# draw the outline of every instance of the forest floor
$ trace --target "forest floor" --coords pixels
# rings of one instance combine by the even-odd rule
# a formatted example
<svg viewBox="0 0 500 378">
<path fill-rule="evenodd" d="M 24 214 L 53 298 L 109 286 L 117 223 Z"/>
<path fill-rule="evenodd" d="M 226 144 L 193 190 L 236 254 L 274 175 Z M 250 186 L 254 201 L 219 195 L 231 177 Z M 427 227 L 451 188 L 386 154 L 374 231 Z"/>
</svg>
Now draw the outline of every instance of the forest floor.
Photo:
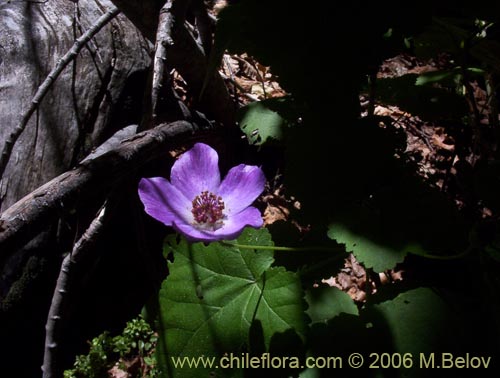
<svg viewBox="0 0 500 378">
<path fill-rule="evenodd" d="M 368 93 L 361 93 L 360 98 L 361 117 L 369 116 L 369 107 L 373 109 L 373 115 L 391 120 L 390 125 L 396 132 L 403 132 L 406 136 L 406 149 L 403 157 L 412 162 L 418 174 L 433 187 L 445 193 L 456 202 L 457 209 L 463 206 L 463 192 L 460 187 L 456 166 L 457 160 L 457 145 L 456 136 L 449 134 L 449 128 L 435 121 L 428 121 L 388 103 L 370 100 Z M 287 95 L 280 85 L 279 80 L 272 72 L 270 68 L 264 66 L 248 55 L 224 54 L 220 73 L 225 80 L 235 101 L 242 107 L 253 102 Z M 403 262 L 394 269 L 379 273 L 367 271 L 351 253 L 345 260 L 343 268 L 335 276 L 319 278 L 314 286 L 325 285 L 336 287 L 345 292 L 360 306 L 383 285 L 388 285 L 405 279 L 407 269 L 412 267 Z M 302 232 L 307 231 L 292 218 L 293 211 L 300 210 L 300 202 L 293 197 L 287 195 L 284 186 L 280 185 L 270 185 L 260 200 L 265 205 L 264 220 L 266 225 L 281 221 L 293 222 Z M 396 78 L 408 74 L 421 74 L 442 69 L 447 63 L 445 58 L 441 61 L 422 61 L 410 55 L 398 55 L 383 62 L 377 74 L 377 79 Z M 131 361 L 121 361 L 122 365 L 115 365 L 108 373 L 110 377 L 121 378 L 128 376 L 129 372 L 143 365 L 143 361 L 137 358 Z M 475 92 L 476 104 L 483 105 L 487 102 L 486 92 L 472 82 Z M 188 95 L 185 84 L 180 76 L 174 73 L 174 81 L 176 89 L 183 97 Z M 491 211 L 483 206 L 482 217 L 491 217 Z M 388 127 L 386 122 L 379 125 L 382 127 Z M 487 118 L 486 112 L 482 112 L 483 116 Z"/>
<path fill-rule="evenodd" d="M 406 147 L 404 158 L 412 162 L 418 174 L 431 186 L 445 193 L 455 201 L 457 208 L 463 208 L 464 189 L 460 185 L 462 171 L 457 171 L 457 136 L 450 133 L 447 126 L 435 121 L 429 121 L 393 105 L 376 100 L 370 105 L 369 93 L 362 93 L 360 97 L 361 117 L 367 117 L 371 105 L 374 116 L 383 117 L 391 120 L 390 125 L 396 132 L 403 132 L 406 136 Z M 279 84 L 279 79 L 273 75 L 269 67 L 265 67 L 248 55 L 232 55 L 226 54 L 220 71 L 232 90 L 233 95 L 242 106 L 252 102 L 287 95 Z M 400 264 L 394 269 L 385 272 L 368 274 L 365 269 L 351 253 L 340 272 L 335 276 L 322 278 L 321 283 L 336 287 L 348 293 L 355 302 L 362 306 L 368 296 L 375 293 L 380 285 L 386 285 L 405 279 L 405 263 Z M 446 69 L 449 63 L 446 56 L 433 60 L 422 61 L 411 55 L 402 54 L 386 60 L 381 65 L 377 74 L 377 79 L 394 78 L 409 74 L 421 75 L 430 72 Z M 300 203 L 293 198 L 286 195 L 283 187 L 279 186 L 263 196 L 266 206 L 264 217 L 266 226 L 278 221 L 293 221 L 290 216 L 293 208 L 300 209 Z M 486 92 L 473 82 L 475 101 L 481 109 L 482 122 L 487 122 L 486 104 L 487 100 Z M 488 208 L 484 207 L 480 209 L 484 218 L 492 215 Z M 381 127 L 387 127 L 387 123 L 381 123 Z"/>
</svg>

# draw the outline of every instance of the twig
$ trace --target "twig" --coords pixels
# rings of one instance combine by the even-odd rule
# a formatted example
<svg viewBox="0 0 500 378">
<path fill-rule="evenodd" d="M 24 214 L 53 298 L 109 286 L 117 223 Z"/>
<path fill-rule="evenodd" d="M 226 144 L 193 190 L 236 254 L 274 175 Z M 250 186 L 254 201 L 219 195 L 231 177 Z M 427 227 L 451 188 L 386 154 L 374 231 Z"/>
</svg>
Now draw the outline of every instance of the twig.
<svg viewBox="0 0 500 378">
<path fill-rule="evenodd" d="M 374 116 L 376 97 L 376 88 L 377 78 L 376 73 L 371 73 L 368 78 L 369 90 L 368 96 L 369 98 L 368 108 L 367 113 L 368 117 L 372 117 Z"/>
<path fill-rule="evenodd" d="M 174 67 L 188 84 L 193 97 L 199 97 L 199 110 L 203 111 L 210 119 L 214 119 L 229 126 L 234 126 L 236 109 L 235 105 L 220 75 L 216 72 L 211 72 L 207 75 L 208 65 L 205 54 L 196 41 L 183 25 L 176 24 L 175 37 L 175 43 L 169 50 L 168 62 L 170 67 Z M 141 1 L 123 0 L 112 0 L 134 24 L 146 38 L 152 41 L 156 39 L 159 7 L 158 0 L 145 0 Z M 203 96 L 200 95 L 203 88 Z"/>
<path fill-rule="evenodd" d="M 212 38 L 213 22 L 208 13 L 205 4 L 203 0 L 192 0 L 193 4 L 192 8 L 195 17 L 196 25 L 198 31 L 199 41 L 204 51 L 206 57 L 208 57 L 210 53 L 212 46 Z"/>
<path fill-rule="evenodd" d="M 155 128 L 136 135 L 124 141 L 117 147 L 94 159 L 83 162 L 73 170 L 64 173 L 29 194 L 3 212 L 0 216 L 0 267 L 14 253 L 17 247 L 21 246 L 37 234 L 54 215 L 62 211 L 70 211 L 75 208 L 78 202 L 104 192 L 122 179 L 133 174 L 136 169 L 159 156 L 164 155 L 169 148 L 184 144 L 191 138 L 195 132 L 201 130 L 200 126 L 184 121 L 162 124 Z"/>
<path fill-rule="evenodd" d="M 493 75 L 490 71 L 485 74 L 485 81 L 487 94 L 488 98 L 487 99 L 487 104 L 489 107 L 489 122 L 492 129 L 497 131 L 497 133 L 500 128 L 499 117 L 499 112 L 497 102 L 498 98 L 496 94 L 497 87 L 495 84 L 495 80 Z"/>
<path fill-rule="evenodd" d="M 253 101 L 260 101 L 258 97 L 250 93 L 246 92 L 246 90 L 233 78 L 226 75 L 222 73 L 220 73 L 221 77 L 225 80 L 227 80 L 231 82 L 235 87 L 241 91 L 243 95 Z"/>
<path fill-rule="evenodd" d="M 410 132 L 412 132 L 424 142 L 431 152 L 434 152 L 435 150 L 434 146 L 432 145 L 428 139 L 429 138 L 426 133 L 421 130 L 409 119 L 405 113 L 402 113 L 397 119 L 392 122 L 392 125 L 396 125 L 400 123 L 405 127 L 409 129 Z M 405 123 L 403 123 L 399 122 L 404 118 L 408 118 L 409 122 Z"/>
<path fill-rule="evenodd" d="M 158 28 L 156 38 L 155 52 L 153 72 L 152 89 L 151 100 L 153 121 L 157 118 L 157 111 L 159 94 L 165 80 L 165 73 L 166 69 L 165 64 L 167 60 L 167 50 L 174 45 L 174 30 L 178 25 L 182 25 L 187 10 L 188 0 L 167 0 L 163 7 L 161 8 L 159 16 Z"/>
<path fill-rule="evenodd" d="M 7 0 L 6 2 L 8 3 L 23 2 L 39 4 L 43 4 L 47 2 L 49 0 Z"/>
<path fill-rule="evenodd" d="M 408 124 L 411 133 L 412 132 L 415 134 L 424 142 L 431 152 L 435 152 L 435 148 L 431 143 L 427 134 L 421 130 L 411 123 Z"/>
<path fill-rule="evenodd" d="M 221 72 L 220 73 L 224 80 L 232 82 L 233 84 L 231 87 L 231 94 L 235 100 L 238 104 L 242 102 L 241 101 L 238 97 L 237 90 L 238 89 L 237 85 L 241 88 L 242 88 L 239 84 L 235 82 L 234 75 L 231 65 L 228 58 L 226 54 L 224 54 L 222 60 L 223 58 L 223 63 L 227 70 L 229 74 L 229 77 L 225 75 Z"/>
<path fill-rule="evenodd" d="M 167 47 L 173 46 L 174 42 L 171 35 L 172 34 L 173 18 L 170 12 L 172 5 L 172 1 L 168 0 L 160 11 L 158 29 L 156 38 L 152 85 L 151 100 L 153 121 L 157 117 L 156 112 L 157 110 L 159 93 L 163 83 L 165 71 L 165 67 Z"/>
<path fill-rule="evenodd" d="M 10 158 L 12 151 L 17 140 L 26 127 L 32 115 L 56 79 L 66 67 L 78 54 L 88 41 L 94 37 L 106 24 L 120 13 L 119 8 L 113 7 L 102 16 L 95 23 L 87 32 L 77 39 L 69 51 L 60 59 L 44 81 L 39 87 L 31 101 L 30 107 L 24 113 L 19 124 L 14 129 L 7 138 L 2 152 L 0 158 L 0 178 L 2 177 Z"/>
<path fill-rule="evenodd" d="M 264 99 L 268 98 L 267 97 L 267 95 L 265 85 L 265 81 L 260 72 L 253 58 L 250 59 L 250 64 L 254 69 L 260 81 L 262 87 Z"/>
<path fill-rule="evenodd" d="M 472 86 L 468 80 L 468 76 L 465 69 L 462 70 L 463 74 L 463 82 L 465 89 L 466 95 L 466 99 L 468 103 L 470 110 L 471 123 L 473 139 L 472 137 L 472 160 L 473 158 L 472 166 L 480 154 L 481 133 L 480 114 L 474 94 L 474 90 Z"/>
<path fill-rule="evenodd" d="M 48 314 L 46 325 L 45 349 L 42 369 L 43 373 L 43 378 L 61 377 L 61 368 L 58 353 L 60 349 L 60 340 L 66 324 L 65 317 L 70 300 L 73 285 L 76 279 L 74 269 L 88 251 L 92 249 L 105 224 L 105 217 L 108 218 L 109 210 L 106 203 L 101 209 L 86 231 L 74 245 L 72 251 L 63 260 L 52 299 L 50 308 Z"/>
</svg>

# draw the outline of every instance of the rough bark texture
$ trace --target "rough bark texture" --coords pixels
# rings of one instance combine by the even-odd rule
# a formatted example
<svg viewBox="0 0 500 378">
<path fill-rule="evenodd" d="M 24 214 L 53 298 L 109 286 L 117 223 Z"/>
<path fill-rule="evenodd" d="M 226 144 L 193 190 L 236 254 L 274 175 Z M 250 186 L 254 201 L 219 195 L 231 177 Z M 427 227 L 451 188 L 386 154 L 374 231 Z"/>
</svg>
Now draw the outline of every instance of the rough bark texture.
<svg viewBox="0 0 500 378">
<path fill-rule="evenodd" d="M 49 221 L 62 212 L 74 212 L 80 203 L 86 201 L 89 197 L 105 193 L 107 188 L 108 192 L 120 179 L 132 174 L 132 172 L 153 159 L 165 154 L 168 149 L 187 141 L 197 128 L 184 120 L 173 123 L 161 125 L 151 130 L 136 135 L 124 141 L 117 147 L 100 156 L 93 159 L 86 159 L 74 169 L 60 175 L 32 192 L 14 204 L 0 216 L 0 264 L 4 263 L 25 241 L 34 237 Z"/>
<path fill-rule="evenodd" d="M 221 122 L 230 127 L 235 122 L 235 106 L 220 75 L 216 72 L 212 72 L 201 97 L 201 93 L 208 67 L 208 60 L 201 46 L 197 44 L 195 40 L 182 24 L 177 24 L 171 36 L 175 42 L 168 50 L 169 55 L 168 64 L 177 69 L 187 83 L 191 94 L 197 102 L 197 106 L 211 118 Z M 111 0 L 136 25 L 146 38 L 154 41 L 158 25 L 160 10 L 166 0 L 146 0 L 142 1 L 130 0 Z"/>
<path fill-rule="evenodd" d="M 137 30 L 124 16 L 119 16 L 100 31 L 92 41 L 63 72 L 53 85 L 47 96 L 40 104 L 14 147 L 10 161 L 0 182 L 0 212 L 7 208 L 18 199 L 67 169 L 92 148 L 123 125 L 117 124 L 116 114 L 123 111 L 116 108 L 123 98 L 127 80 L 148 67 L 150 63 L 148 44 Z M 86 31 L 112 4 L 107 0 L 74 3 L 66 0 L 52 0 L 45 3 L 16 2 L 0 4 L 0 125 L 0 144 L 4 141 L 17 124 L 37 89 L 57 62 L 71 47 L 75 39 Z"/>
<path fill-rule="evenodd" d="M 140 122 L 147 70 L 150 66 L 152 45 L 124 15 L 120 14 L 101 29 L 56 79 L 16 142 L 0 183 L 0 214 L 4 213 L 13 203 L 55 177 L 69 170 L 91 151 L 119 129 Z M 46 218 L 41 227 L 23 242 L 24 246 L 14 251 L 8 265 L 0 264 L 0 353 L 3 363 L 1 369 L 2 375 L 24 377 L 39 376 L 43 353 L 44 324 L 62 254 L 70 250 L 74 240 L 88 225 L 87 221 L 101 204 L 102 198 L 98 196 L 88 203 L 81 203 L 75 214 L 57 213 L 51 218 Z M 50 0 L 43 3 L 24 1 L 0 2 L 0 151 L 30 104 L 37 90 L 58 61 L 73 45 L 75 40 L 87 31 L 113 4 L 108 0 L 88 0 L 84 1 Z M 107 304 L 129 318 L 124 306 L 135 295 L 142 295 L 137 282 L 128 282 L 139 289 L 127 289 L 127 282 L 125 278 L 121 283 L 130 298 L 110 300 L 117 291 L 116 287 L 102 288 L 96 293 L 84 290 L 77 298 L 82 307 L 74 307 L 73 320 L 64 348 L 64 366 L 69 367 L 75 354 L 95 332 L 97 321 L 84 330 L 74 314 L 80 314 L 84 317 L 105 320 L 114 311 L 106 308 Z M 97 257 L 113 248 L 121 249 L 120 263 L 129 268 L 135 252 L 126 247 L 133 244 L 127 239 L 116 241 L 117 227 L 126 228 L 128 224 L 110 225 L 110 233 L 103 238 L 108 245 L 96 247 Z M 93 303 L 99 303 L 104 313 L 93 311 L 86 313 Z M 123 207 L 124 216 L 115 218 L 118 222 L 127 217 L 130 208 Z M 91 266 L 83 269 L 91 272 Z M 130 227 L 128 234 L 134 236 Z"/>
<path fill-rule="evenodd" d="M 0 370 L 3 375 L 24 377 L 39 376 L 43 358 L 44 326 L 64 254 L 70 252 L 106 198 L 116 204 L 98 241 L 88 253 L 87 263 L 78 265 L 79 278 L 73 294 L 66 299 L 68 303 L 56 370 L 70 368 L 76 355 L 87 351 L 87 341 L 104 330 L 119 331 L 131 317 L 136 315 L 151 294 L 157 290 L 167 271 L 160 247 L 166 230 L 146 216 L 137 194 L 138 177 L 168 175 L 169 147 L 189 145 L 192 132 L 211 125 L 198 110 L 206 112 L 207 116 L 231 127 L 234 120 L 234 105 L 220 76 L 215 72 L 200 100 L 200 93 L 207 72 L 207 56 L 182 22 L 173 29 L 173 46 L 169 47 L 166 67 L 176 68 L 187 82 L 191 95 L 191 110 L 172 93 L 177 105 L 159 104 L 168 121 L 182 120 L 169 127 L 162 125 L 126 143 L 119 141 L 113 153 L 81 160 L 112 135 L 130 125 L 139 125 L 139 131 L 156 126 L 147 121 L 150 111 L 151 63 L 159 14 L 164 0 L 50 0 L 44 3 L 26 1 L 0 2 L 0 152 L 32 102 L 37 90 L 60 60 L 74 45 L 75 40 L 91 28 L 114 3 L 122 13 L 105 25 L 56 78 L 16 141 L 0 181 L 0 354 L 8 362 Z M 232 135 L 237 128 L 224 129 L 224 136 Z M 162 155 L 157 165 L 150 160 Z"/>
<path fill-rule="evenodd" d="M 105 205 L 82 236 L 75 244 L 72 251 L 64 258 L 53 296 L 47 319 L 46 332 L 44 362 L 42 368 L 43 374 L 43 378 L 49 378 L 60 377 L 63 373 L 58 357 L 61 353 L 62 345 L 60 345 L 60 341 L 64 332 L 65 320 L 69 304 L 67 298 L 71 298 L 71 293 L 78 276 L 74 274 L 74 268 L 85 255 L 88 250 L 92 250 L 104 227 L 105 216 L 108 212 L 107 205 Z"/>
</svg>

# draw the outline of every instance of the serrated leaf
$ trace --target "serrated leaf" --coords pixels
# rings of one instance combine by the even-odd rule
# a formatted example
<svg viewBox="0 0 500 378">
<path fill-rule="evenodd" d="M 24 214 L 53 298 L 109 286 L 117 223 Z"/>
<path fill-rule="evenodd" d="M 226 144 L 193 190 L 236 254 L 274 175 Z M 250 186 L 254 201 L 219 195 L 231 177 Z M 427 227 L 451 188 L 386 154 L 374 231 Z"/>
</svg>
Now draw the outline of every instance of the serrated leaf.
<svg viewBox="0 0 500 378">
<path fill-rule="evenodd" d="M 423 287 L 401 293 L 394 299 L 369 307 L 363 315 L 373 324 L 373 333 L 381 332 L 385 336 L 389 330 L 391 336 L 392 350 L 402 353 L 410 352 L 415 354 L 441 351 L 450 352 L 452 347 L 457 345 L 462 333 L 461 315 L 452 307 L 451 302 L 432 289 Z"/>
<path fill-rule="evenodd" d="M 257 321 L 261 323 L 263 343 L 267 349 L 274 333 L 294 330 L 299 336 L 303 337 L 305 326 L 303 314 L 303 303 L 301 286 L 296 274 L 287 271 L 283 268 L 271 268 L 274 253 L 270 250 L 258 251 L 239 248 L 222 243 L 212 243 L 208 245 L 201 243 L 189 244 L 183 239 L 179 242 L 169 238 L 166 247 L 173 252 L 174 262 L 169 264 L 169 277 L 164 281 L 159 295 L 161 310 L 160 320 L 161 328 L 158 355 L 163 376 L 173 376 L 191 377 L 203 375 L 203 369 L 173 369 L 170 357 L 221 356 L 225 353 L 237 353 L 243 348 L 248 348 L 250 326 Z M 246 229 L 237 241 L 241 244 L 248 244 L 265 246 L 273 244 L 266 229 L 257 230 Z"/>
<path fill-rule="evenodd" d="M 420 247 L 414 244 L 409 244 L 400 248 L 395 247 L 375 241 L 363 233 L 358 233 L 343 223 L 331 223 L 328 228 L 328 236 L 332 239 L 336 240 L 338 243 L 345 244 L 347 252 L 353 252 L 357 259 L 361 262 L 368 268 L 372 268 L 377 272 L 382 272 L 393 267 L 398 263 L 402 262 L 408 252 L 424 252 Z"/>
<path fill-rule="evenodd" d="M 326 322 L 333 318 L 341 313 L 356 315 L 358 315 L 358 308 L 350 296 L 346 293 L 335 287 L 320 287 L 318 288 L 311 289 L 306 292 L 306 301 L 308 304 L 308 308 L 306 312 L 311 319 L 312 324 L 320 322 Z"/>
<path fill-rule="evenodd" d="M 373 187 L 371 194 L 361 200 L 346 201 L 343 207 L 338 209 L 332 216 L 327 233 L 329 237 L 346 246 L 346 250 L 355 254 L 359 261 L 378 272 L 393 268 L 397 263 L 402 262 L 407 252 L 423 256 L 437 255 L 441 257 L 458 255 L 464 251 L 468 244 L 468 227 L 454 204 L 441 193 L 426 186 L 421 180 L 402 171 L 394 171 L 393 177 L 385 182 L 385 186 Z"/>
<path fill-rule="evenodd" d="M 255 102 L 249 104 L 240 110 L 240 128 L 246 135 L 250 143 L 256 145 L 262 145 L 270 139 L 280 140 L 282 138 L 285 121 L 282 116 L 267 106 L 266 102 Z"/>
<path fill-rule="evenodd" d="M 479 316 L 477 296 L 472 303 L 463 290 L 453 291 L 448 288 L 441 290 L 437 288 L 421 287 L 401 293 L 393 299 L 374 305 L 368 305 L 361 313 L 360 317 L 368 327 L 364 333 L 365 340 L 369 343 L 370 353 L 377 353 L 379 357 L 383 353 L 395 354 L 403 357 L 406 353 L 407 366 L 401 365 L 398 370 L 393 370 L 391 375 L 386 369 L 381 376 L 387 377 L 396 376 L 403 378 L 422 377 L 422 368 L 426 366 L 431 367 L 434 357 L 434 367 L 442 367 L 441 353 L 450 353 L 454 356 L 464 356 L 466 352 L 472 355 L 483 355 L 478 350 L 478 340 L 485 340 L 485 335 L 474 336 L 478 333 L 474 325 Z"/>
</svg>

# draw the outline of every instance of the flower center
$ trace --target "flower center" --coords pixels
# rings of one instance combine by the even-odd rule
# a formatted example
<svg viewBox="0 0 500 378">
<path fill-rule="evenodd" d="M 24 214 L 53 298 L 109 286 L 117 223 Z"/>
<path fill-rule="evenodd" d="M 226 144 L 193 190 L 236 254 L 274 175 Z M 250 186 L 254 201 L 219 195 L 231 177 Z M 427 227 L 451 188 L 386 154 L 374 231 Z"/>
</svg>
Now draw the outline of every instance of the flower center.
<svg viewBox="0 0 500 378">
<path fill-rule="evenodd" d="M 200 224 L 206 224 L 210 225 L 214 227 L 217 225 L 221 226 L 223 221 L 221 221 L 224 217 L 223 211 L 225 207 L 224 203 L 221 197 L 214 194 L 208 191 L 203 191 L 200 195 L 196 196 L 192 202 L 192 213 L 196 222 Z"/>
</svg>

